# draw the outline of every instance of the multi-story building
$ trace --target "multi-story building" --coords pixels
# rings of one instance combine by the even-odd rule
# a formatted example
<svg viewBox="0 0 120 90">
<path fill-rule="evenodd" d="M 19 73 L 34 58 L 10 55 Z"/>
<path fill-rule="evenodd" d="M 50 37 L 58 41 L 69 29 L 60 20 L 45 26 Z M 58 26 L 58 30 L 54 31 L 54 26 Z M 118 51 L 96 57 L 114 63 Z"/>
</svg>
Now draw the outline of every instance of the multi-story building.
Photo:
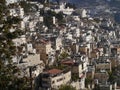
<svg viewBox="0 0 120 90">
<path fill-rule="evenodd" d="M 42 73 L 42 79 L 41 77 L 42 82 L 41 80 L 41 86 L 42 88 L 47 90 L 48 89 L 57 89 L 62 85 L 69 83 L 71 79 L 71 71 L 64 71 L 57 69 L 53 69 L 46 71 Z"/>
<path fill-rule="evenodd" d="M 78 77 L 79 82 L 80 84 L 80 88 L 83 89 L 85 88 L 85 82 L 87 67 L 87 62 L 81 62 L 83 61 L 77 62 L 76 62 L 73 60 L 67 60 L 63 61 L 60 63 L 66 65 L 71 66 L 72 77 L 75 77 L 73 76 Z"/>
<path fill-rule="evenodd" d="M 51 51 L 51 42 L 49 41 L 41 40 L 40 43 L 36 44 L 35 43 L 36 52 L 40 54 L 41 60 L 45 61 L 43 62 L 47 64 L 48 64 L 48 56 Z"/>
<path fill-rule="evenodd" d="M 6 4 L 9 5 L 7 4 L 12 4 L 23 0 L 6 0 Z M 27 0 L 25 0 L 25 1 L 26 1 Z"/>
</svg>

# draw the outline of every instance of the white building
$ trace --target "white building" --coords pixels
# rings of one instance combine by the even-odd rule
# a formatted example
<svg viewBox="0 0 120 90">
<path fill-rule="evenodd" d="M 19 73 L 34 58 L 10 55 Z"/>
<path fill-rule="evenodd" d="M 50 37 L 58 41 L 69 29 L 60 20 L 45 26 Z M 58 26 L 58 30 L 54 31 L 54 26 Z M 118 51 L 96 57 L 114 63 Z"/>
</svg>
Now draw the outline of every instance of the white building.
<svg viewBox="0 0 120 90">
<path fill-rule="evenodd" d="M 27 43 L 27 50 L 29 53 L 33 53 L 34 49 L 33 50 L 33 46 L 30 42 L 28 45 Z"/>
<path fill-rule="evenodd" d="M 56 24 L 56 19 L 54 15 L 53 20 L 53 24 Z"/>
<path fill-rule="evenodd" d="M 7 5 L 19 2 L 20 1 L 24 1 L 22 0 L 6 0 L 6 5 Z M 27 0 L 23 0 L 25 1 Z"/>
<path fill-rule="evenodd" d="M 60 50 L 62 46 L 62 39 L 63 38 L 59 37 L 57 38 L 56 39 L 56 50 Z"/>
<path fill-rule="evenodd" d="M 23 18 L 24 16 L 24 10 L 25 9 L 21 8 L 21 6 L 19 6 L 19 14 L 20 18 Z"/>
<path fill-rule="evenodd" d="M 84 8 L 81 13 L 81 17 L 83 18 L 87 17 L 87 12 Z"/>
<path fill-rule="evenodd" d="M 76 28 L 75 32 L 76 30 L 75 34 L 77 38 L 78 37 L 80 36 L 80 29 L 78 28 Z"/>
<path fill-rule="evenodd" d="M 23 44 L 27 43 L 25 36 L 26 35 L 23 35 L 19 38 L 13 39 L 13 44 L 14 42 L 15 46 L 21 46 L 19 45 Z"/>
<path fill-rule="evenodd" d="M 24 9 L 20 6 L 17 8 L 15 8 L 9 9 L 10 13 L 10 16 L 15 16 L 13 17 L 19 16 L 21 18 L 25 17 L 24 16 Z"/>
<path fill-rule="evenodd" d="M 40 22 L 43 22 L 44 20 L 43 16 L 40 16 L 39 19 Z"/>
<path fill-rule="evenodd" d="M 79 16 L 73 16 L 73 19 L 76 21 L 80 21 L 80 20 Z"/>
<path fill-rule="evenodd" d="M 36 77 L 37 76 L 41 73 L 42 73 L 45 66 L 43 62 L 43 61 L 40 60 L 40 54 L 36 54 L 32 55 L 28 55 L 28 56 L 29 57 L 25 58 L 22 59 L 23 63 L 19 63 L 18 66 L 20 68 L 22 68 L 20 69 L 24 71 L 21 73 L 25 73 L 29 75 L 29 67 L 35 67 L 34 71 L 33 69 L 32 72 L 32 77 Z"/>
<path fill-rule="evenodd" d="M 59 8 L 53 10 L 57 13 L 62 12 L 67 15 L 71 15 L 74 10 L 73 8 L 68 8 L 70 7 L 65 8 L 66 3 L 62 3 L 59 7 Z"/>
<path fill-rule="evenodd" d="M 25 28 L 25 22 L 23 21 L 21 21 L 21 25 L 20 26 L 21 30 L 24 30 Z"/>
<path fill-rule="evenodd" d="M 37 21 L 34 20 L 34 21 L 29 22 L 29 27 L 30 31 L 35 31 L 35 26 L 36 28 Z"/>
<path fill-rule="evenodd" d="M 14 17 L 18 16 L 18 15 L 15 9 L 11 9 L 9 10 L 10 12 L 10 16 L 16 16 Z"/>
<path fill-rule="evenodd" d="M 71 33 L 67 33 L 67 39 L 68 39 L 72 40 L 73 38 L 72 34 Z"/>
</svg>

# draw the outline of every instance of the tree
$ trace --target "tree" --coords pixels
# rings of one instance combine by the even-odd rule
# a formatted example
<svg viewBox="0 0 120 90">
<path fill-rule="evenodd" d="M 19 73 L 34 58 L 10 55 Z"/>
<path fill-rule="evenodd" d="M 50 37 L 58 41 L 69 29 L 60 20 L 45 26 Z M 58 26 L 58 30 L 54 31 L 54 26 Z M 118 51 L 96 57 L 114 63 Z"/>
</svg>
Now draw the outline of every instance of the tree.
<svg viewBox="0 0 120 90">
<path fill-rule="evenodd" d="M 61 90 L 76 90 L 76 88 L 72 87 L 74 86 L 68 85 L 63 85 L 58 89 Z"/>
<path fill-rule="evenodd" d="M 56 18 L 58 19 L 58 23 L 63 23 L 64 21 L 64 19 L 63 12 L 60 12 L 56 14 Z"/>
<path fill-rule="evenodd" d="M 19 23 L 20 19 L 17 17 L 10 17 L 9 15 L 9 11 L 6 5 L 6 4 L 5 0 L 0 0 L 0 90 L 25 90 L 25 89 L 27 90 L 26 87 L 27 84 L 26 83 L 28 79 L 27 77 L 18 78 L 19 74 L 18 74 L 20 70 L 19 69 L 16 65 L 13 64 L 12 60 L 12 56 L 16 51 L 14 50 L 16 50 L 14 45 L 12 41 L 12 39 L 14 39 L 22 34 L 20 30 L 18 30 L 11 32 L 10 29 L 11 28 L 13 24 L 15 24 Z"/>
<path fill-rule="evenodd" d="M 71 3 L 67 3 L 65 7 L 67 8 L 67 7 L 71 8 L 76 9 L 76 5 Z"/>
<path fill-rule="evenodd" d="M 60 54 L 59 59 L 65 59 L 70 55 L 66 52 L 64 51 Z"/>
<path fill-rule="evenodd" d="M 51 28 L 53 24 L 53 20 L 51 16 L 44 16 L 44 24 L 49 28 Z"/>
<path fill-rule="evenodd" d="M 72 78 L 71 76 L 72 80 L 73 81 L 78 81 L 79 79 L 79 78 L 78 74 L 72 74 Z"/>
<path fill-rule="evenodd" d="M 85 84 L 87 88 L 89 84 L 91 85 L 93 81 L 92 78 L 88 77 L 85 79 Z"/>
<path fill-rule="evenodd" d="M 24 8 L 25 13 L 34 12 L 38 10 L 38 6 L 34 4 L 28 3 L 25 1 L 21 1 L 20 4 L 22 8 Z"/>
<path fill-rule="evenodd" d="M 44 23 L 48 28 L 52 28 L 53 24 L 53 16 L 56 16 L 56 13 L 53 11 L 49 10 L 45 12 L 44 13 L 44 9 L 41 9 L 40 13 L 43 17 L 44 15 Z"/>
</svg>

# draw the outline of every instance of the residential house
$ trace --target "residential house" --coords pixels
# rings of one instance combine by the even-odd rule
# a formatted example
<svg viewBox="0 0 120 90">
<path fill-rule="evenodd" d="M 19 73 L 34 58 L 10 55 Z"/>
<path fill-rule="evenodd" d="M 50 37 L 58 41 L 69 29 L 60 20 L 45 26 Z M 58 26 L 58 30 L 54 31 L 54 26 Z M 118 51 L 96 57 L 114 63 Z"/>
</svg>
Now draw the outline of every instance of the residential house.
<svg viewBox="0 0 120 90">
<path fill-rule="evenodd" d="M 66 3 L 61 3 L 63 4 L 60 4 L 59 8 L 56 8 L 52 10 L 55 11 L 57 13 L 62 12 L 67 15 L 71 15 L 74 10 L 73 8 L 68 8 L 70 7 L 65 8 Z"/>
<path fill-rule="evenodd" d="M 95 72 L 95 74 L 94 79 L 98 81 L 97 83 L 100 83 L 107 82 L 107 81 L 109 77 L 108 73 L 106 72 L 108 71 L 102 70 Z"/>
<path fill-rule="evenodd" d="M 19 2 L 19 1 L 23 1 L 21 0 L 6 0 L 6 5 L 7 5 Z"/>
<path fill-rule="evenodd" d="M 23 44 L 26 44 L 27 43 L 25 35 L 23 35 L 19 38 L 13 39 L 13 41 L 15 45 L 15 46 L 19 46 Z"/>
<path fill-rule="evenodd" d="M 56 46 L 56 50 L 61 50 L 62 46 L 62 37 L 57 37 L 56 39 L 56 43 L 55 41 L 56 45 L 54 46 Z"/>
<path fill-rule="evenodd" d="M 35 44 L 36 52 L 36 53 L 40 54 L 41 61 L 42 59 L 46 65 L 47 63 L 48 65 L 48 56 L 51 51 L 52 47 L 51 49 L 51 42 L 49 41 L 47 41 L 43 39 L 42 38 L 40 42 Z"/>
<path fill-rule="evenodd" d="M 29 77 L 31 73 L 32 79 L 33 78 L 37 77 L 41 72 L 42 74 L 44 67 L 45 69 L 45 63 L 44 65 L 43 61 L 40 60 L 40 55 L 38 54 L 30 54 L 26 57 L 22 58 L 21 62 L 17 65 L 20 69 L 21 72 L 20 76 L 25 76 Z M 30 71 L 31 68 L 31 72 Z"/>
<path fill-rule="evenodd" d="M 57 69 L 50 69 L 52 70 L 44 71 L 42 74 L 41 83 L 41 87 L 46 90 L 49 89 L 56 89 L 60 88 L 61 85 L 64 85 L 70 82 L 71 78 L 71 71 L 65 71 Z"/>
<path fill-rule="evenodd" d="M 90 56 L 88 57 L 93 58 L 94 58 L 98 59 L 100 55 L 99 52 L 99 50 L 98 49 L 94 49 L 90 52 Z"/>
<path fill-rule="evenodd" d="M 86 75 L 87 78 L 94 79 L 95 71 L 95 67 L 93 65 L 89 65 L 88 68 Z"/>
<path fill-rule="evenodd" d="M 63 60 L 61 63 L 61 64 L 70 66 L 71 67 L 72 77 L 76 76 L 76 78 L 77 76 L 80 83 L 80 88 L 83 89 L 85 88 L 85 82 L 87 67 L 87 63 L 85 62 L 80 61 L 82 62 L 75 62 L 75 60 L 71 60 L 69 59 L 67 60 Z"/>
<path fill-rule="evenodd" d="M 96 70 L 107 70 L 111 71 L 112 70 L 111 63 L 108 59 L 107 61 L 99 61 L 101 62 L 98 61 L 95 66 L 96 68 Z"/>
</svg>

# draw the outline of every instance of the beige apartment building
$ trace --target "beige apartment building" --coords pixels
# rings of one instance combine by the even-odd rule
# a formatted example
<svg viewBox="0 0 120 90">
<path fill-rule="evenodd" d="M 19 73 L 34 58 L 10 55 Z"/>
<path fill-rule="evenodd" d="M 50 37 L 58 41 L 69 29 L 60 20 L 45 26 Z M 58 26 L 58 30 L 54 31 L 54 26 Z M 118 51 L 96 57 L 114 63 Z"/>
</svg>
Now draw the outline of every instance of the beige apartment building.
<svg viewBox="0 0 120 90">
<path fill-rule="evenodd" d="M 42 82 L 41 80 L 42 84 L 42 88 L 45 89 L 57 89 L 62 85 L 69 83 L 71 79 L 71 71 L 64 71 L 57 69 L 53 69 L 49 70 L 45 72 L 42 73 Z"/>
</svg>

